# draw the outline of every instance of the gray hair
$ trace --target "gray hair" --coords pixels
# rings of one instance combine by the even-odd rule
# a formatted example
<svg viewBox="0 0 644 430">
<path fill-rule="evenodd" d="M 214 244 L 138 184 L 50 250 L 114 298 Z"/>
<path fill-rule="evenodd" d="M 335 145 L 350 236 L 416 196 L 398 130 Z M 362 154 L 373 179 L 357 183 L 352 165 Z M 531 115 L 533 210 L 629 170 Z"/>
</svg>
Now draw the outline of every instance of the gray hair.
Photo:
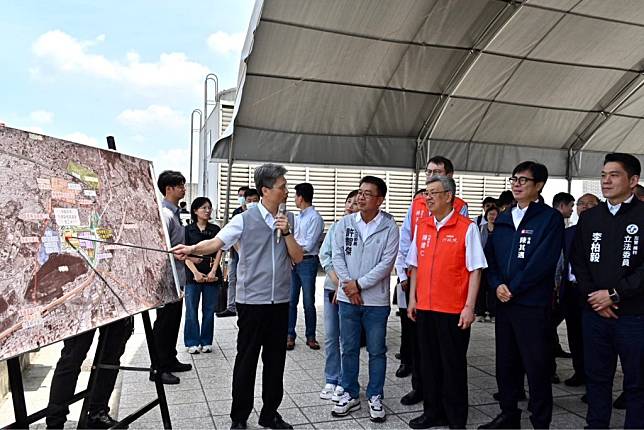
<svg viewBox="0 0 644 430">
<path fill-rule="evenodd" d="M 426 183 L 427 185 L 438 182 L 442 185 L 443 190 L 452 193 L 452 203 L 456 195 L 456 185 L 454 180 L 452 177 L 444 176 L 440 176 L 436 175 L 428 178 Z"/>
<path fill-rule="evenodd" d="M 255 168 L 254 176 L 254 180 L 256 187 L 261 197 L 263 196 L 262 187 L 272 188 L 279 177 L 283 176 L 287 173 L 287 169 L 280 165 L 271 163 L 267 163 L 262 165 Z"/>
</svg>

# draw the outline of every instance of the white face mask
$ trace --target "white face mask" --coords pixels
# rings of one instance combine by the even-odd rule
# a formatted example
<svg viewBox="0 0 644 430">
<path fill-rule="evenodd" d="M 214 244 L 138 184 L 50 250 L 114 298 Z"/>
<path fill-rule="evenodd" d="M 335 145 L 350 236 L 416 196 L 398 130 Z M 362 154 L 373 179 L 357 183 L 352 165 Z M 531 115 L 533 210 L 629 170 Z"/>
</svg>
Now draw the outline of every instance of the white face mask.
<svg viewBox="0 0 644 430">
<path fill-rule="evenodd" d="M 248 202 L 250 203 L 246 203 L 247 210 L 248 209 L 250 209 L 256 206 L 257 206 L 258 203 L 256 202 Z"/>
<path fill-rule="evenodd" d="M 240 206 L 244 206 L 245 204 L 245 197 L 241 196 L 238 197 L 238 202 Z"/>
</svg>

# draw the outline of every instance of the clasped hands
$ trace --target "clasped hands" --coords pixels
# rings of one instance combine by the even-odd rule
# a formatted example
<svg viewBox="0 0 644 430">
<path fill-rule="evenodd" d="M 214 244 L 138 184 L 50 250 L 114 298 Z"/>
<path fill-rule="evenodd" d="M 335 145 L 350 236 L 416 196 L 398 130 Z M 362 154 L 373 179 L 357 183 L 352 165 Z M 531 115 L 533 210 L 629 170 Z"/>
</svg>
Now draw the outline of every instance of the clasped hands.
<svg viewBox="0 0 644 430">
<path fill-rule="evenodd" d="M 587 301 L 594 311 L 595 311 L 601 316 L 605 318 L 612 318 L 617 319 L 618 317 L 612 309 L 618 309 L 618 306 L 614 303 L 610 297 L 608 289 L 604 289 L 602 290 L 594 291 L 588 295 Z"/>
<path fill-rule="evenodd" d="M 349 280 L 347 281 L 341 281 L 343 290 L 345 294 L 350 301 L 354 305 L 362 305 L 363 303 L 361 296 L 361 293 L 355 280 Z"/>
</svg>

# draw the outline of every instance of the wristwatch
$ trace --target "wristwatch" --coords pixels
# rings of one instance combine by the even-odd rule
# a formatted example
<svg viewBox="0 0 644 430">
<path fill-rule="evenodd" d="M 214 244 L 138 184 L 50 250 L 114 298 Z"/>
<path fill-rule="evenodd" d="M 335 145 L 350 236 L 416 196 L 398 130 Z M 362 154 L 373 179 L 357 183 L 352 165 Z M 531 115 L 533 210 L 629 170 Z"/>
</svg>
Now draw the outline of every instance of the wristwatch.
<svg viewBox="0 0 644 430">
<path fill-rule="evenodd" d="M 284 237 L 289 236 L 291 234 L 290 230 L 285 233 L 283 231 L 281 235 Z"/>
<path fill-rule="evenodd" d="M 619 303 L 620 301 L 620 297 L 616 290 L 613 288 L 608 290 L 609 296 L 611 299 L 613 303 Z"/>
</svg>

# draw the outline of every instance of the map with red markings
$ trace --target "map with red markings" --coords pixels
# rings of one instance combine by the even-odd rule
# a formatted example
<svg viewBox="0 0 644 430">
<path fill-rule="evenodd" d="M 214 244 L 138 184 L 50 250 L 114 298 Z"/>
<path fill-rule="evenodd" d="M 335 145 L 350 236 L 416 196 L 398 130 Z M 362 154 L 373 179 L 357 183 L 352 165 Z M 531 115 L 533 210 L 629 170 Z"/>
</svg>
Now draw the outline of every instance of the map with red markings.
<svg viewBox="0 0 644 430">
<path fill-rule="evenodd" d="M 154 249 L 168 250 L 169 242 L 161 219 L 151 162 L 134 157 L 6 127 L 0 127 L 0 361 L 100 326 L 121 318 L 177 300 L 176 271 L 172 258 L 166 253 L 123 246 L 129 244 Z"/>
</svg>

